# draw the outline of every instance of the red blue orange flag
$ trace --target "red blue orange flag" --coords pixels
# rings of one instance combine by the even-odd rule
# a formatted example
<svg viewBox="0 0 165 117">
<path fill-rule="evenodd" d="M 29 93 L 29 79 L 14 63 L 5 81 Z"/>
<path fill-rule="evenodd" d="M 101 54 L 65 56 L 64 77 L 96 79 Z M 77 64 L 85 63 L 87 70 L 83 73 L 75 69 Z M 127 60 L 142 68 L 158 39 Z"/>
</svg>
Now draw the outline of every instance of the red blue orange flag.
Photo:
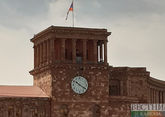
<svg viewBox="0 0 165 117">
<path fill-rule="evenodd" d="M 72 2 L 70 7 L 67 13 L 66 20 L 67 20 L 69 12 L 72 11 L 73 11 L 73 2 Z"/>
</svg>

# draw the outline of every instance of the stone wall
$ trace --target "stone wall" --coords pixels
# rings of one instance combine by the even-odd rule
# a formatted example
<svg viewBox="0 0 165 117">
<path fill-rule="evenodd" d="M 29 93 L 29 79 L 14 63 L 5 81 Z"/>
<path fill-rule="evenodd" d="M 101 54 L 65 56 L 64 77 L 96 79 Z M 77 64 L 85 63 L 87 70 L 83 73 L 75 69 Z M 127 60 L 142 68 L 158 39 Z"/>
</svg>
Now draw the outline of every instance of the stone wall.
<svg viewBox="0 0 165 117">
<path fill-rule="evenodd" d="M 110 117 L 130 117 L 130 105 L 134 103 L 165 103 L 165 82 L 150 77 L 150 74 L 147 70 L 146 72 L 146 68 L 139 68 L 121 67 L 110 67 L 109 70 L 109 76 L 110 82 L 109 82 L 110 89 L 110 93 L 109 108 Z"/>
<path fill-rule="evenodd" d="M 108 108 L 109 112 L 109 116 L 107 117 L 131 117 L 131 110 L 130 112 L 131 108 L 131 104 L 135 103 L 139 103 L 138 98 L 125 96 L 110 96 L 109 101 L 109 106 Z"/>
<path fill-rule="evenodd" d="M 115 68 L 111 68 L 110 71 L 110 87 L 111 85 L 111 81 L 115 81 L 115 80 L 119 82 L 118 85 L 120 86 L 118 86 L 120 91 L 117 92 L 120 92 L 119 96 L 124 96 L 135 97 L 140 98 L 138 99 L 142 102 L 148 102 L 148 86 L 147 88 L 148 84 L 147 81 L 150 76 L 149 77 L 149 72 L 147 72 L 145 68 L 137 68 L 121 67 L 117 67 Z M 111 93 L 111 90 L 110 91 Z"/>
<path fill-rule="evenodd" d="M 27 97 L 23 98 L 22 96 L 22 98 L 16 97 L 1 97 L 0 100 L 0 117 L 50 117 L 50 102 L 49 98 L 33 98 Z"/>
<path fill-rule="evenodd" d="M 95 105 L 99 105 L 100 109 L 100 112 L 102 116 L 108 114 L 106 110 L 108 105 L 109 89 L 108 69 L 108 67 L 104 65 L 76 65 L 63 64 L 65 65 L 59 64 L 61 65 L 54 66 L 53 77 L 52 90 L 53 88 L 52 97 L 52 116 L 56 116 L 59 117 L 61 113 L 60 114 L 60 110 L 65 104 L 68 109 L 69 110 L 68 115 L 74 117 L 91 117 L 93 112 L 91 108 L 96 108 L 92 106 Z M 86 78 L 88 82 L 88 89 L 85 93 L 80 95 L 75 93 L 71 88 L 71 83 L 72 79 L 76 76 L 82 76 Z"/>
<path fill-rule="evenodd" d="M 52 97 L 51 106 L 51 116 L 62 117 L 72 116 L 73 117 L 130 117 L 130 105 L 134 103 L 163 103 L 165 99 L 165 91 L 164 82 L 156 80 L 150 77 L 149 72 L 144 68 L 115 67 L 107 66 L 100 64 L 82 65 L 84 64 L 55 64 L 51 66 L 49 71 L 43 69 L 35 75 L 34 80 L 34 84 L 39 87 L 50 96 Z M 71 86 L 71 80 L 76 76 L 81 76 L 85 77 L 88 81 L 89 89 L 85 94 L 81 95 L 76 94 L 72 91 Z"/>
<path fill-rule="evenodd" d="M 68 102 L 58 103 L 54 101 L 54 102 L 51 103 L 54 105 L 53 108 L 52 117 L 109 117 L 108 107 L 108 103 L 92 102 Z"/>
<path fill-rule="evenodd" d="M 128 91 L 127 86 L 128 88 L 127 83 L 128 76 L 126 70 L 127 72 L 127 68 L 123 67 L 109 67 L 109 78 L 110 82 L 109 80 L 110 90 L 110 94 L 115 95 L 111 93 L 115 92 L 117 92 L 114 90 L 119 90 L 119 93 L 116 95 L 121 96 L 126 96 L 128 95 L 127 91 L 128 93 L 127 89 Z M 112 89 L 111 86 L 118 88 L 113 90 L 115 91 L 112 92 L 111 89 Z M 117 82 L 117 84 L 115 83 L 112 82 Z"/>
<path fill-rule="evenodd" d="M 40 73 L 35 74 L 34 77 L 34 82 L 33 80 L 34 86 L 36 86 L 40 88 L 49 96 L 53 95 L 52 94 L 52 80 L 51 71 L 50 70 L 46 70 Z"/>
<path fill-rule="evenodd" d="M 150 103 L 165 103 L 165 82 L 160 80 L 158 80 L 154 78 L 151 78 L 151 76 L 148 80 L 148 99 Z"/>
<path fill-rule="evenodd" d="M 149 102 L 148 101 L 147 98 L 148 94 L 147 79 L 150 77 L 148 72 L 147 72 L 145 68 L 130 68 L 132 69 L 128 70 L 128 78 L 127 82 L 128 88 L 128 96 L 136 97 L 139 98 L 139 101 L 145 103 Z"/>
</svg>

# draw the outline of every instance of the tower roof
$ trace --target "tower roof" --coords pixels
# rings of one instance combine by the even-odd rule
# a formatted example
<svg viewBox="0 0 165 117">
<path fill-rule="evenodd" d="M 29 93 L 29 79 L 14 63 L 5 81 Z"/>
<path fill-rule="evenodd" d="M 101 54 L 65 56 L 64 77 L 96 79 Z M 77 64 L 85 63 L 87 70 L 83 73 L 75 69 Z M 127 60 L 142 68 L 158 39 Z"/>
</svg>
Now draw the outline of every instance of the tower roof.
<svg viewBox="0 0 165 117">
<path fill-rule="evenodd" d="M 88 28 L 72 27 L 67 27 L 55 26 L 51 26 L 46 29 L 42 31 L 37 34 L 35 34 L 33 38 L 32 37 L 31 42 L 33 42 L 39 38 L 43 37 L 46 38 L 53 38 L 51 37 L 59 38 L 63 37 L 64 38 L 73 38 L 82 39 L 86 38 L 90 39 L 101 39 L 106 40 L 107 38 L 107 36 L 111 35 L 111 32 L 107 32 L 107 29 L 92 28 Z M 86 37 L 83 37 L 84 36 Z M 95 38 L 94 37 L 95 35 Z"/>
</svg>

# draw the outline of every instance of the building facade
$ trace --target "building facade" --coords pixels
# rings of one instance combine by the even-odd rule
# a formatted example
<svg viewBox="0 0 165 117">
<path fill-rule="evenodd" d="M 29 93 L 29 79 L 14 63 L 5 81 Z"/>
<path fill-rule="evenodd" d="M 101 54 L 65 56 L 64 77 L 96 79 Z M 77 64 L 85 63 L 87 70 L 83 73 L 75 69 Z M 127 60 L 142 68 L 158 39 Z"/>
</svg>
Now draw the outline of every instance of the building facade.
<svg viewBox="0 0 165 117">
<path fill-rule="evenodd" d="M 32 96 L 27 93 L 21 95 L 18 91 L 16 95 L 2 94 L 0 90 L 0 111 L 5 113 L 1 117 L 130 117 L 130 104 L 137 103 L 165 103 L 165 82 L 151 77 L 149 72 L 144 68 L 116 67 L 110 66 L 107 62 L 107 50 L 108 36 L 112 34 L 105 29 L 80 28 L 62 27 L 52 26 L 35 35 L 31 40 L 34 45 L 34 69 L 30 73 L 34 79 L 34 87 L 41 89 L 43 95 L 37 95 L 36 93 Z M 32 88 L 31 92 L 34 92 L 34 88 Z"/>
</svg>

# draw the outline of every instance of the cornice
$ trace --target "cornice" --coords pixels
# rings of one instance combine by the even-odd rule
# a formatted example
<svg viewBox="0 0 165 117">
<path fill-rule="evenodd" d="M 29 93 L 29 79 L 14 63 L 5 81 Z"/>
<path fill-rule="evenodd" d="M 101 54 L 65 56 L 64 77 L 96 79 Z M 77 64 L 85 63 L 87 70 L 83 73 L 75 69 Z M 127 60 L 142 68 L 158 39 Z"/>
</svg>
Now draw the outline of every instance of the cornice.
<svg viewBox="0 0 165 117">
<path fill-rule="evenodd" d="M 65 69 L 63 68 L 70 70 L 68 69 L 79 70 L 92 70 L 90 69 L 95 70 L 107 70 L 107 72 L 109 68 L 108 65 L 102 64 L 75 64 L 61 63 L 57 63 L 55 64 L 50 64 L 36 68 L 30 71 L 29 73 L 32 75 L 40 74 L 41 73 L 48 70 L 51 70 L 62 69 L 60 68 Z"/>
<path fill-rule="evenodd" d="M 135 67 L 130 68 L 132 67 L 114 67 L 112 68 L 111 68 L 110 72 L 112 75 L 119 76 L 124 76 L 122 75 L 130 77 L 134 76 L 138 76 L 149 77 L 150 73 L 151 72 L 146 71 L 146 68 L 144 67 L 137 67 L 139 68 Z"/>
<path fill-rule="evenodd" d="M 160 80 L 150 77 L 148 80 L 149 85 L 152 87 L 154 87 L 165 88 L 165 81 Z"/>
<path fill-rule="evenodd" d="M 111 32 L 107 32 L 107 30 L 106 29 L 102 29 L 86 28 L 79 28 L 75 27 L 77 28 L 69 27 L 62 27 L 52 26 L 35 35 L 34 36 L 31 40 L 31 42 L 35 42 L 34 41 L 39 39 L 40 38 L 44 38 L 50 35 L 51 35 L 51 37 L 55 38 L 59 38 L 74 39 L 72 38 L 79 39 L 91 39 L 106 40 L 107 38 L 107 36 L 111 35 Z"/>
<path fill-rule="evenodd" d="M 139 102 L 139 98 L 135 97 L 123 96 L 110 96 L 109 99 L 110 104 L 111 103 L 115 102 L 119 102 L 124 103 L 125 102 L 138 103 Z"/>
</svg>

